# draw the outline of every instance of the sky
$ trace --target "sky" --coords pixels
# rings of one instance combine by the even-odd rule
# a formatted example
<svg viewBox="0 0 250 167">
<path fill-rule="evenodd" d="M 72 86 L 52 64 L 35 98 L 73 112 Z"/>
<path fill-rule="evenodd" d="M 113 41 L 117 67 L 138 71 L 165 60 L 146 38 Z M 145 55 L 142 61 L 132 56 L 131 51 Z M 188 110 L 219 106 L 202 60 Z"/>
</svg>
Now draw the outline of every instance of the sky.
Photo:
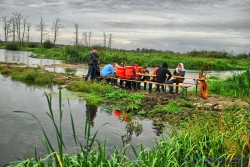
<svg viewBox="0 0 250 167">
<path fill-rule="evenodd" d="M 13 12 L 21 13 L 24 16 L 28 16 L 28 21 L 32 24 L 31 29 L 31 41 L 39 41 L 39 32 L 34 28 L 42 16 L 47 26 L 48 35 L 46 38 L 52 40 L 51 29 L 51 25 L 56 18 L 60 18 L 64 27 L 60 31 L 57 43 L 66 44 L 73 44 L 74 41 L 75 23 L 79 24 L 80 39 L 83 43 L 82 33 L 91 31 L 92 35 L 91 43 L 103 45 L 103 31 L 107 34 L 112 34 L 112 47 L 122 49 L 150 48 L 160 50 L 170 50 L 176 52 L 187 52 L 195 50 L 221 51 L 225 51 L 237 54 L 250 52 L 250 0 L 153 0 L 149 1 L 143 0 L 0 0 L 0 37 L 3 41 L 4 35 L 2 17 L 7 16 L 10 18 Z"/>
</svg>

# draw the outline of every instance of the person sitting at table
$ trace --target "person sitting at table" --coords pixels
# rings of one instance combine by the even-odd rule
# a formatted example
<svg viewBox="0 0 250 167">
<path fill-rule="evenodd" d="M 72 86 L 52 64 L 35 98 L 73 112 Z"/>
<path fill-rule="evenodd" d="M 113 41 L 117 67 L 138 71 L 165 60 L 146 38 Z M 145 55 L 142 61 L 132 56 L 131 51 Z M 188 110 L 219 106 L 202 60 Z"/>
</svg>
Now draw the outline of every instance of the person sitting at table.
<svg viewBox="0 0 250 167">
<path fill-rule="evenodd" d="M 184 79 L 185 78 L 177 78 L 180 77 L 184 77 L 185 75 L 185 70 L 184 65 L 183 63 L 179 63 L 175 70 L 173 72 L 173 77 L 174 75 L 173 79 L 170 80 L 177 85 L 180 83 L 183 83 Z M 178 88 L 176 85 L 176 93 L 178 93 Z M 170 89 L 173 89 L 173 86 L 171 86 L 172 88 Z"/>
<path fill-rule="evenodd" d="M 118 68 L 117 66 L 116 77 L 118 77 L 120 79 L 119 86 L 120 88 L 124 88 L 123 84 L 124 82 L 122 79 L 126 78 L 125 72 L 126 66 L 125 68 L 125 63 L 123 62 L 121 62 L 119 66 Z"/>
<path fill-rule="evenodd" d="M 126 79 L 131 80 L 135 80 L 136 76 L 136 72 L 134 67 L 134 63 L 130 62 L 129 66 L 126 66 L 125 75 L 126 75 Z M 132 81 L 126 81 L 125 86 L 125 88 L 131 89 L 131 87 L 132 85 L 132 89 L 135 90 L 136 90 L 136 83 Z"/>
<path fill-rule="evenodd" d="M 156 82 L 161 83 L 173 84 L 171 80 L 170 82 L 170 79 L 172 76 L 171 72 L 168 69 L 168 64 L 165 62 L 163 62 L 161 67 L 158 68 L 156 76 Z M 164 87 L 164 85 L 160 86 L 162 87 L 162 92 L 165 92 Z M 160 91 L 159 86 L 158 84 L 157 87 L 156 91 Z M 170 94 L 174 93 L 173 92 L 173 91 L 170 87 Z M 168 75 L 168 78 L 165 76 Z"/>
<path fill-rule="evenodd" d="M 153 75 L 156 75 L 157 73 L 157 71 L 160 66 L 161 65 L 156 65 L 153 72 Z M 156 77 L 150 77 L 150 81 L 155 82 L 156 82 Z M 153 91 L 152 90 L 152 85 L 153 84 L 149 83 L 149 92 Z"/>
<path fill-rule="evenodd" d="M 140 81 L 149 81 L 150 79 L 150 77 L 148 76 L 141 76 Z M 142 69 L 142 74 L 149 74 L 149 72 L 147 68 L 147 66 L 144 66 Z M 144 83 L 144 90 L 146 90 L 147 84 L 148 83 Z"/>
<path fill-rule="evenodd" d="M 138 73 L 142 73 L 142 67 L 141 67 L 137 64 L 135 64 L 134 69 L 135 67 L 135 72 Z M 135 85 L 136 83 L 136 89 L 140 90 L 141 85 L 140 82 L 136 82 Z M 140 75 L 136 74 L 135 80 L 139 81 L 140 79 Z"/>
<path fill-rule="evenodd" d="M 102 77 L 115 76 L 114 71 L 114 66 L 117 64 L 113 61 L 111 61 L 111 63 L 104 66 L 100 73 L 100 74 Z M 106 83 L 108 83 L 112 80 L 109 78 L 105 80 L 108 82 Z"/>
</svg>

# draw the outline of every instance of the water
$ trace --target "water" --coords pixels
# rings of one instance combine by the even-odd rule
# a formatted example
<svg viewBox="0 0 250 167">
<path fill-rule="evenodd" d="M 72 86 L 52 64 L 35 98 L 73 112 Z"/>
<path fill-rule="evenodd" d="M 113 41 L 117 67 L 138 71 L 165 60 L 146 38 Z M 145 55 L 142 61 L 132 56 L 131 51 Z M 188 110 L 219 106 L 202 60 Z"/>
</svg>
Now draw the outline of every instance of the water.
<svg viewBox="0 0 250 167">
<path fill-rule="evenodd" d="M 35 115 L 40 121 L 49 137 L 53 140 L 53 145 L 56 145 L 55 131 L 50 120 L 46 114 L 49 110 L 48 109 L 46 98 L 43 92 L 52 93 L 52 103 L 54 110 L 57 113 L 59 108 L 58 99 L 58 91 L 57 87 L 49 88 L 32 86 L 28 86 L 20 82 L 13 81 L 9 78 L 0 75 L 0 134 L 0 167 L 5 164 L 18 158 L 22 158 L 30 156 L 34 156 L 34 152 L 35 146 L 38 150 L 40 155 L 43 155 L 45 152 L 40 140 L 43 136 L 41 129 L 37 121 L 29 115 L 11 112 L 14 111 L 26 111 Z M 106 110 L 111 110 L 106 106 L 97 107 L 93 106 L 87 106 L 86 102 L 82 99 L 74 99 L 72 94 L 63 90 L 63 94 L 72 99 L 70 102 L 70 108 L 69 110 L 67 99 L 63 100 L 63 109 L 64 113 L 63 120 L 64 137 L 69 153 L 75 152 L 75 146 L 72 135 L 69 111 L 72 111 L 76 126 L 76 130 L 80 138 L 83 138 L 86 114 L 89 112 L 91 117 L 92 123 L 91 130 L 93 133 L 98 130 L 97 139 L 102 140 L 107 139 L 108 148 L 112 150 L 115 145 L 121 146 L 121 136 L 124 136 L 127 132 L 125 127 L 126 127 L 127 122 L 123 121 Z M 143 126 L 143 132 L 137 137 L 134 133 L 129 143 L 135 145 L 142 143 L 147 147 L 151 146 L 155 139 L 160 137 L 155 134 L 160 132 L 158 132 L 151 121 L 143 120 L 138 120 Z M 58 118 L 58 113 L 55 117 Z"/>
<path fill-rule="evenodd" d="M 12 51 L 1 49 L 0 50 L 0 62 L 17 63 L 22 63 L 26 64 L 30 66 L 37 66 L 37 65 L 41 66 L 55 64 L 61 64 L 62 62 L 61 60 L 43 59 L 38 59 L 30 57 L 28 57 L 32 55 L 32 53 L 31 52 L 17 51 Z"/>
</svg>

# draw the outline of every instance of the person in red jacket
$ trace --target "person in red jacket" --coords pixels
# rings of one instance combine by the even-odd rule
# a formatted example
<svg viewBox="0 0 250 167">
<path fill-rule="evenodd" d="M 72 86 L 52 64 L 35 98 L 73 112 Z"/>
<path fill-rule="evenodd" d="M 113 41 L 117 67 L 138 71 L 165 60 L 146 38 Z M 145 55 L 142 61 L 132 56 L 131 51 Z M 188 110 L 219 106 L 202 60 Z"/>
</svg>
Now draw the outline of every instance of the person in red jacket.
<svg viewBox="0 0 250 167">
<path fill-rule="evenodd" d="M 159 67 L 160 67 L 160 65 L 156 65 L 155 69 L 154 67 L 153 75 L 156 75 Z M 150 81 L 156 82 L 156 77 L 152 77 L 151 76 Z M 152 85 L 150 82 L 149 87 L 149 92 L 153 91 L 152 90 Z"/>
<path fill-rule="evenodd" d="M 143 73 L 142 72 L 142 68 L 137 64 L 135 64 L 135 69 L 136 73 Z M 140 90 L 141 85 L 140 82 L 136 82 L 136 89 Z M 137 74 L 136 75 L 135 80 L 139 81 L 140 80 L 140 76 Z"/>
<path fill-rule="evenodd" d="M 130 66 L 126 66 L 125 75 L 126 75 L 126 79 L 133 80 L 135 80 L 136 76 L 136 72 L 134 67 L 134 63 L 131 62 L 129 65 Z M 130 89 L 132 85 L 132 87 L 135 91 L 136 90 L 136 86 L 135 82 L 127 81 L 126 80 L 125 88 L 126 88 Z"/>
</svg>

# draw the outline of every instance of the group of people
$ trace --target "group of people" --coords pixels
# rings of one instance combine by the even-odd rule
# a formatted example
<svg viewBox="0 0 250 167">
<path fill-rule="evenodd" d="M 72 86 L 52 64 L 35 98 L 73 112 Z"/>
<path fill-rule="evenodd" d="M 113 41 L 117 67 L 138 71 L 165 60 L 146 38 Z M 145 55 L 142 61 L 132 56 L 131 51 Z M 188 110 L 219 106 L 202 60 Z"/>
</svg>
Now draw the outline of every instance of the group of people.
<svg viewBox="0 0 250 167">
<path fill-rule="evenodd" d="M 93 82 L 96 76 L 100 75 L 101 77 L 105 77 L 110 76 L 120 78 L 120 82 L 118 86 L 127 88 L 131 88 L 135 90 L 137 89 L 141 89 L 141 85 L 140 82 L 133 82 L 134 80 L 137 81 L 149 81 L 160 83 L 172 84 L 175 83 L 181 83 L 184 81 L 185 71 L 184 65 L 183 63 L 179 63 L 175 70 L 173 72 L 173 76 L 172 74 L 169 70 L 168 68 L 168 64 L 165 62 L 162 63 L 162 66 L 157 65 L 154 70 L 153 73 L 153 77 L 152 77 L 145 75 L 138 75 L 138 73 L 145 74 L 149 74 L 149 71 L 146 66 L 145 66 L 141 68 L 138 64 L 130 63 L 127 67 L 123 62 L 118 65 L 115 61 L 111 61 L 111 63 L 106 65 L 101 69 L 100 70 L 99 63 L 99 57 L 97 53 L 97 48 L 94 48 L 91 52 L 88 58 L 88 72 L 84 79 L 86 82 L 90 76 L 90 78 Z M 169 93 L 173 95 L 173 86 L 170 86 L 170 90 Z M 160 86 L 156 84 L 156 91 L 160 91 Z M 149 83 L 149 91 L 153 90 L 152 89 L 152 84 Z M 165 92 L 164 85 L 161 86 L 162 92 Z M 146 82 L 144 84 L 144 90 L 146 90 L 147 86 Z M 124 81 L 126 81 L 124 87 Z M 127 80 L 122 80 L 125 79 Z M 176 92 L 178 91 L 177 89 Z"/>
</svg>

